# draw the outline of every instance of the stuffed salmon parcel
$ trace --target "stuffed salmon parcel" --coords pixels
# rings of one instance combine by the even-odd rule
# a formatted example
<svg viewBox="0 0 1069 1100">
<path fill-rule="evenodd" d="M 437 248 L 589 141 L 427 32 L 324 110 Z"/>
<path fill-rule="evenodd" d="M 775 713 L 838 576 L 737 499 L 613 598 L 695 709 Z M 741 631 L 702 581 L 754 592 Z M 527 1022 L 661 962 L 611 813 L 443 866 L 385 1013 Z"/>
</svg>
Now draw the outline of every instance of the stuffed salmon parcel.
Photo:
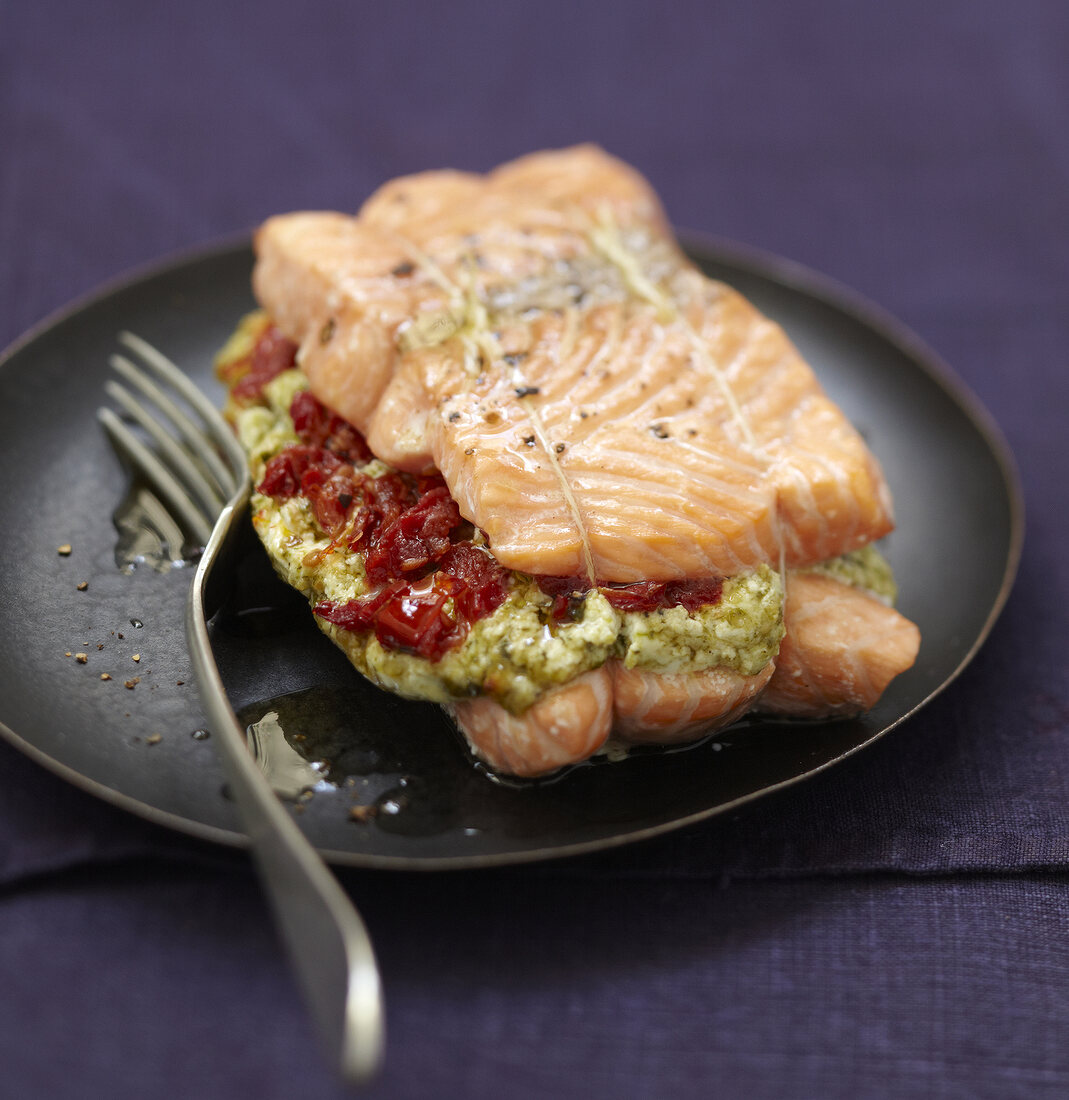
<svg viewBox="0 0 1069 1100">
<path fill-rule="evenodd" d="M 893 677 L 913 665 L 919 644 L 917 628 L 892 609 L 894 578 L 873 544 L 893 527 L 891 497 L 877 461 L 781 330 L 730 287 L 703 276 L 679 249 L 652 188 L 636 171 L 592 146 L 529 155 L 484 175 L 441 170 L 394 180 L 370 197 L 357 215 L 308 211 L 271 218 L 256 233 L 253 285 L 262 310 L 243 320 L 216 363 L 256 482 L 253 523 L 280 574 L 309 597 L 316 620 L 363 674 L 389 691 L 446 705 L 478 757 L 509 775 L 538 776 L 586 759 L 609 742 L 676 743 L 698 738 L 754 708 L 808 717 L 854 713 L 870 708 Z"/>
</svg>

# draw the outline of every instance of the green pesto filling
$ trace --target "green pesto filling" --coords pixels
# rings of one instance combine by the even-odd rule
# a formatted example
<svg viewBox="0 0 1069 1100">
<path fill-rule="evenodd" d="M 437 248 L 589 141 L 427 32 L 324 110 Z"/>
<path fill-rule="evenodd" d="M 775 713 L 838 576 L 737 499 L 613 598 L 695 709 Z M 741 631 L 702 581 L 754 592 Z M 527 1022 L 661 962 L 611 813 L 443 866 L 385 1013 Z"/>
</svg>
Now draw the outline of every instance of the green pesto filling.
<svg viewBox="0 0 1069 1100">
<path fill-rule="evenodd" d="M 891 566 L 875 545 L 871 544 L 836 558 L 808 567 L 806 571 L 819 573 L 872 594 L 891 607 L 897 598 L 897 587 Z"/>
<path fill-rule="evenodd" d="M 627 668 L 645 668 L 664 673 L 690 672 L 725 665 L 746 676 L 756 674 L 777 654 L 783 635 L 783 590 L 780 576 L 765 564 L 754 572 L 725 580 L 719 603 L 690 612 L 679 605 L 651 612 L 624 614 L 618 653 Z"/>
<path fill-rule="evenodd" d="M 463 642 L 436 661 L 383 647 L 373 635 L 342 630 L 316 617 L 317 624 L 342 648 L 356 668 L 378 685 L 407 697 L 440 702 L 488 694 L 513 713 L 521 713 L 545 691 L 615 658 L 628 667 L 673 674 L 727 666 L 746 676 L 760 671 L 776 655 L 784 632 L 782 577 L 765 564 L 754 572 L 725 580 L 720 602 L 691 612 L 679 606 L 645 613 L 618 613 L 598 590 L 588 592 L 569 621 L 554 621 L 551 600 L 529 576 L 513 573 L 510 596 L 493 614 L 473 624 Z M 280 501 L 254 493 L 253 523 L 279 574 L 313 603 L 327 598 L 341 603 L 369 592 L 360 555 L 332 548 L 302 498 Z M 288 411 L 294 394 L 308 384 L 300 371 L 290 369 L 265 386 L 265 404 L 231 410 L 256 481 L 269 457 L 298 441 Z M 894 587 L 889 568 L 877 552 L 867 548 L 813 568 L 886 597 Z M 388 472 L 386 465 L 375 459 L 359 469 L 371 477 Z M 232 341 L 235 356 L 244 344 Z"/>
<path fill-rule="evenodd" d="M 619 630 L 619 617 L 600 593 L 593 593 L 585 600 L 578 620 L 561 625 L 552 623 L 552 601 L 530 580 L 516 575 L 506 601 L 493 614 L 474 623 L 462 643 L 433 662 L 414 654 L 384 648 L 372 634 L 352 633 L 316 617 L 317 624 L 340 646 L 358 669 L 377 684 L 406 697 L 442 702 L 482 694 L 490 695 L 515 714 L 524 711 L 547 688 L 570 681 L 587 670 L 601 666 L 612 653 Z M 369 590 L 360 556 L 332 548 L 316 526 L 306 503 L 298 497 L 281 503 L 258 494 L 253 498 L 254 524 L 280 576 L 315 603 L 326 598 L 340 603 L 365 595 Z"/>
</svg>

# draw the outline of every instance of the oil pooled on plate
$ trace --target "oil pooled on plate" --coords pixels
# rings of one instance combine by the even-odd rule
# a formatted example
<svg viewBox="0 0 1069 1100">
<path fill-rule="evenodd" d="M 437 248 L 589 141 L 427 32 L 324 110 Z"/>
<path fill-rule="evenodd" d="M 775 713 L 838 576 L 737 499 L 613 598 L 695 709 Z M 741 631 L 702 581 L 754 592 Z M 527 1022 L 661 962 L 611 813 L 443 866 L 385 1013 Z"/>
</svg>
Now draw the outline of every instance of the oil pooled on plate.
<svg viewBox="0 0 1069 1100">
<path fill-rule="evenodd" d="M 116 564 L 123 573 L 132 573 L 136 568 L 146 567 L 158 572 L 194 565 L 199 554 L 199 548 L 192 546 L 181 528 L 153 493 L 142 483 L 135 481 L 113 514 L 113 522 L 117 532 L 114 554 Z"/>
<path fill-rule="evenodd" d="M 475 773 L 447 722 L 428 707 L 426 731 L 413 733 L 391 713 L 402 701 L 391 701 L 369 685 L 355 684 L 319 684 L 249 705 L 238 712 L 239 722 L 245 726 L 251 753 L 278 795 L 303 807 L 318 795 L 329 794 L 332 800 L 344 798 L 345 811 L 355 823 L 373 823 L 378 829 L 410 835 L 429 835 L 458 827 L 449 792 L 456 789 L 456 771 Z M 444 782 L 426 778 L 429 759 L 430 773 Z"/>
</svg>

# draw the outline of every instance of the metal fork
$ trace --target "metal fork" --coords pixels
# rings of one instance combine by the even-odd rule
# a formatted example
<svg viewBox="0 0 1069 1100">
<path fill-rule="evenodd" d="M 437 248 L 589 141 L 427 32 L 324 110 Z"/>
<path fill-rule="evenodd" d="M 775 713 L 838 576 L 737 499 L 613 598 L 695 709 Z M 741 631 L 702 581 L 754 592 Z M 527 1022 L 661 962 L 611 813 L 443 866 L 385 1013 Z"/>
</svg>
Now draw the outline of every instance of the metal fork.
<svg viewBox="0 0 1069 1100">
<path fill-rule="evenodd" d="M 178 367 L 140 337 L 124 332 L 117 339 L 139 362 L 114 354 L 109 363 L 128 385 L 111 380 L 104 387 L 126 418 L 103 406 L 97 415 L 117 448 L 149 482 L 173 514 L 204 549 L 193 579 L 186 609 L 187 636 L 198 687 L 274 915 L 300 985 L 330 1054 L 344 1079 L 356 1085 L 370 1081 L 381 1063 L 384 1032 L 378 969 L 366 927 L 345 892 L 278 799 L 248 750 L 246 735 L 230 705 L 211 649 L 207 627 L 210 610 L 219 606 L 240 525 L 247 509 L 251 488 L 245 457 L 237 440 L 213 405 Z"/>
</svg>

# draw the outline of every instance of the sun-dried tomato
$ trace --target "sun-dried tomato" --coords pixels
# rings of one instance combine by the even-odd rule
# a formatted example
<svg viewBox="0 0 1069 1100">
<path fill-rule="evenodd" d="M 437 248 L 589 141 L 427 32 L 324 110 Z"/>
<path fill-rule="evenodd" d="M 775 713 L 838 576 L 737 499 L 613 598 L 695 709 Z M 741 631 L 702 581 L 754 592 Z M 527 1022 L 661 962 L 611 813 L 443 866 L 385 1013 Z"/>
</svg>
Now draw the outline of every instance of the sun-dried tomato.
<svg viewBox="0 0 1069 1100">
<path fill-rule="evenodd" d="M 227 369 L 228 378 L 239 371 L 245 371 L 232 387 L 232 396 L 240 404 L 248 404 L 263 397 L 263 387 L 279 374 L 295 365 L 297 344 L 283 336 L 275 325 L 266 325 L 247 359 L 240 360 Z"/>
<path fill-rule="evenodd" d="M 460 585 L 446 574 L 437 573 L 414 584 L 396 581 L 373 594 L 341 604 L 323 600 L 314 609 L 318 616 L 346 630 L 371 631 L 385 648 L 417 654 L 431 660 L 437 660 L 450 648 L 461 641 L 469 624 L 447 613 L 446 606 Z"/>
<path fill-rule="evenodd" d="M 344 523 L 355 500 L 362 499 L 361 486 L 367 479 L 357 474 L 349 463 L 331 451 L 318 447 L 296 445 L 287 448 L 269 460 L 258 488 L 259 492 L 283 500 L 302 494 L 308 499 L 319 526 L 328 534 L 335 535 Z"/>
<path fill-rule="evenodd" d="M 458 584 L 444 574 L 436 573 L 417 585 L 409 585 L 386 600 L 375 614 L 375 636 L 384 647 L 410 652 L 431 660 L 437 660 L 451 647 L 462 640 L 468 629 L 468 624 L 453 617 L 446 608 Z"/>
<path fill-rule="evenodd" d="M 600 586 L 600 590 L 612 607 L 622 612 L 648 612 L 675 606 L 682 606 L 689 611 L 695 611 L 701 607 L 718 603 L 722 594 L 722 581 L 716 577 L 680 581 L 643 581 L 626 584 Z M 578 602 L 590 589 L 589 584 L 579 577 L 562 577 L 538 576 L 537 581 L 541 589 L 554 599 L 550 615 L 558 622 L 574 614 Z"/>
<path fill-rule="evenodd" d="M 667 585 L 663 582 L 643 581 L 626 585 L 612 586 L 604 586 L 600 589 L 610 604 L 620 612 L 650 612 L 662 606 Z"/>
<path fill-rule="evenodd" d="M 346 465 L 342 459 L 323 448 L 299 445 L 286 448 L 268 460 L 263 478 L 257 488 L 260 493 L 282 499 L 287 499 L 305 491 L 309 487 L 320 484 L 337 471 Z"/>
<path fill-rule="evenodd" d="M 307 390 L 301 390 L 294 395 L 289 411 L 296 433 L 303 444 L 328 449 L 351 462 L 367 462 L 373 457 L 364 437 L 352 424 L 332 412 Z"/>
<path fill-rule="evenodd" d="M 539 575 L 535 579 L 544 593 L 554 597 L 582 594 L 589 591 L 590 584 L 578 577 L 561 577 L 545 575 Z"/>
<path fill-rule="evenodd" d="M 651 581 L 634 582 L 630 584 L 602 586 L 600 590 L 612 606 L 622 612 L 648 612 L 680 605 L 690 611 L 719 602 L 722 592 L 722 581 L 716 578 L 702 579 L 663 582 Z"/>
<path fill-rule="evenodd" d="M 380 531 L 394 522 L 415 499 L 415 495 L 407 482 L 398 474 L 387 474 L 374 478 L 370 478 L 365 482 L 362 507 L 353 522 L 349 537 L 349 547 L 354 551 L 368 552 L 376 545 Z"/>
<path fill-rule="evenodd" d="M 375 593 L 341 604 L 326 600 L 316 605 L 315 614 L 344 629 L 358 631 L 372 631 L 384 647 L 416 654 L 433 661 L 440 659 L 447 651 L 462 642 L 472 624 L 492 613 L 507 598 L 509 574 L 490 555 L 468 543 L 451 545 L 442 559 L 439 569 L 417 581 L 409 582 L 394 580 Z"/>
<path fill-rule="evenodd" d="M 314 606 L 315 614 L 343 629 L 356 632 L 366 631 L 373 628 L 377 612 L 395 594 L 407 587 L 402 581 L 370 595 L 340 603 L 329 600 L 321 601 Z"/>
<path fill-rule="evenodd" d="M 280 499 L 288 499 L 300 493 L 302 478 L 318 448 L 296 447 L 288 447 L 268 460 L 263 477 L 257 488 L 258 492 Z"/>
<path fill-rule="evenodd" d="M 352 467 L 346 464 L 315 484 L 307 484 L 309 474 L 305 475 L 303 487 L 304 494 L 310 501 L 316 521 L 322 529 L 333 537 L 338 535 L 345 524 L 351 507 L 360 494 L 360 483 L 365 480 L 354 474 Z"/>
<path fill-rule="evenodd" d="M 541 575 L 535 578 L 543 592 L 553 598 L 550 615 L 554 622 L 561 623 L 575 618 L 585 595 L 590 589 L 589 584 L 581 578 L 573 576 L 569 577 L 561 577 Z"/>
<path fill-rule="evenodd" d="M 674 606 L 679 605 L 690 611 L 696 611 L 702 607 L 719 603 L 722 597 L 723 583 L 721 578 L 706 578 L 668 583 L 665 595 L 665 606 Z"/>
<path fill-rule="evenodd" d="M 443 485 L 424 494 L 391 521 L 383 525 L 372 537 L 365 564 L 367 578 L 375 584 L 419 570 L 440 559 L 451 545 L 450 532 L 462 523 L 458 507 Z"/>
<path fill-rule="evenodd" d="M 458 613 L 469 622 L 474 622 L 489 615 L 503 603 L 508 595 L 510 573 L 488 553 L 474 546 L 469 541 L 452 545 L 443 556 L 439 565 L 440 571 L 449 575 L 460 585 L 454 596 Z"/>
</svg>

